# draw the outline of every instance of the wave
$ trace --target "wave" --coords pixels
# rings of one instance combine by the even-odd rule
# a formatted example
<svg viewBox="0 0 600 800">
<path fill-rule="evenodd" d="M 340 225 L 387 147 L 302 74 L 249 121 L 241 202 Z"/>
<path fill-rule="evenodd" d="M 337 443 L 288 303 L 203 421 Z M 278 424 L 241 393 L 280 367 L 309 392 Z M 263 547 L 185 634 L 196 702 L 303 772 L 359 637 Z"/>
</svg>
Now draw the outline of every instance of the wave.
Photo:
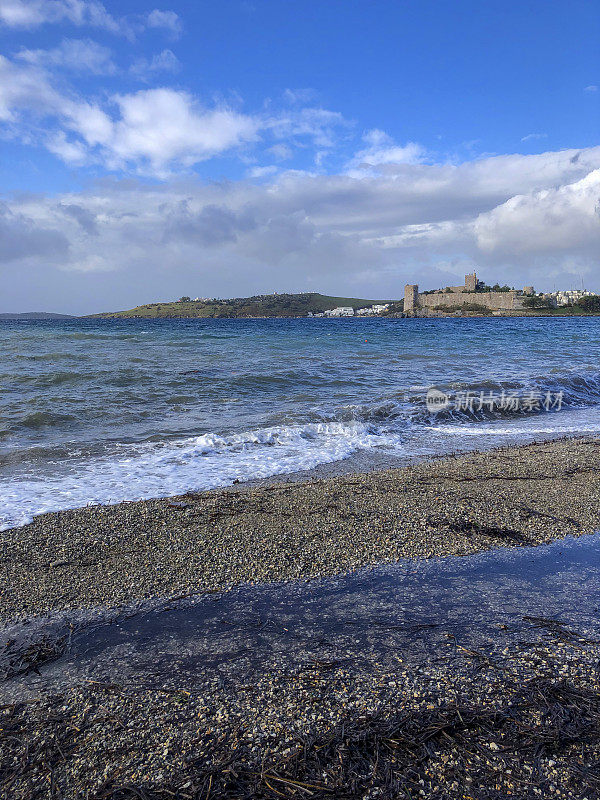
<svg viewBox="0 0 600 800">
<path fill-rule="evenodd" d="M 344 459 L 360 451 L 383 449 L 403 456 L 431 451 L 433 438 L 448 449 L 455 447 L 462 435 L 475 445 L 478 436 L 499 442 L 504 436 L 519 441 L 528 436 L 596 431 L 597 412 L 575 419 L 572 412 L 600 405 L 600 373 L 579 371 L 517 380 L 437 383 L 437 388 L 454 396 L 459 393 L 525 396 L 533 391 L 543 398 L 548 393 L 561 393 L 561 406 L 550 410 L 521 405 L 506 409 L 490 406 L 458 408 L 450 407 L 433 414 L 427 407 L 425 384 L 363 404 L 348 404 L 327 410 L 320 406 L 294 411 L 281 408 L 264 427 L 235 432 L 207 432 L 193 436 L 180 433 L 172 439 L 155 428 L 144 442 L 102 442 L 73 443 L 73 447 L 41 448 L 28 462 L 26 447 L 20 451 L 21 465 L 15 451 L 0 467 L 8 478 L 0 478 L 0 529 L 28 522 L 37 514 L 96 503 L 108 504 L 126 500 L 168 496 L 194 490 L 217 488 L 241 481 L 306 470 Z M 73 416 L 45 411 L 30 413 L 19 423 L 24 427 L 35 428 L 72 422 Z"/>
<path fill-rule="evenodd" d="M 62 424 L 74 421 L 77 417 L 67 414 L 60 414 L 48 411 L 39 411 L 30 413 L 25 416 L 16 424 L 11 428 L 14 429 L 20 427 L 24 428 L 35 429 Z"/>
<path fill-rule="evenodd" d="M 268 428 L 224 436 L 211 433 L 179 440 L 121 446 L 110 456 L 77 462 L 69 459 L 61 466 L 54 461 L 54 472 L 41 479 L 24 477 L 0 482 L 0 497 L 4 498 L 0 512 L 0 530 L 28 523 L 34 516 L 42 513 L 100 503 L 105 504 L 154 497 L 164 497 L 195 490 L 222 487 L 233 483 L 310 469 L 319 465 L 339 461 L 362 448 L 368 449 L 382 444 L 380 431 L 358 422 L 350 423 L 331 422 Z M 389 443 L 400 442 L 400 437 L 390 435 Z"/>
<path fill-rule="evenodd" d="M 566 374 L 533 378 L 523 381 L 510 380 L 506 381 L 486 380 L 470 384 L 462 382 L 440 384 L 430 387 L 444 394 L 449 400 L 448 405 L 433 412 L 427 404 L 427 394 L 423 393 L 418 397 L 413 395 L 409 401 L 414 409 L 412 416 L 413 422 L 429 423 L 433 421 L 464 423 L 475 421 L 507 419 L 591 407 L 600 404 L 600 373 L 594 372 L 588 375 L 578 374 Z"/>
</svg>

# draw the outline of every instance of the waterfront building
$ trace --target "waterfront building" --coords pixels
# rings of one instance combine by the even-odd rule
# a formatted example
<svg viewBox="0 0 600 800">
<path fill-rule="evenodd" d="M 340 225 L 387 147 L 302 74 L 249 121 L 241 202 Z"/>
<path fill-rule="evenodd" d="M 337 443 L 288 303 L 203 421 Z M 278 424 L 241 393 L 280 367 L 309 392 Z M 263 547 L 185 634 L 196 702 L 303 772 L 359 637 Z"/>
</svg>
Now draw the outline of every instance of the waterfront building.
<svg viewBox="0 0 600 800">
<path fill-rule="evenodd" d="M 354 316 L 354 309 L 351 307 L 337 307 L 333 309 L 324 312 L 325 316 L 332 317 L 349 317 Z"/>
</svg>

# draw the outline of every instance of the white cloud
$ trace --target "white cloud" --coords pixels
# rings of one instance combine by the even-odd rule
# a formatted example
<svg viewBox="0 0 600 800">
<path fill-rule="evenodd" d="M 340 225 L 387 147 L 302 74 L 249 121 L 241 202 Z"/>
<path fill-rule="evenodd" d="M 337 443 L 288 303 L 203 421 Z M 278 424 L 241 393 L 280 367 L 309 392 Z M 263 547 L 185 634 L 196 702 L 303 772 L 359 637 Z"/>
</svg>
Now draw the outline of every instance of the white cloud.
<svg viewBox="0 0 600 800">
<path fill-rule="evenodd" d="M 598 86 L 596 85 L 591 84 L 591 85 L 586 86 L 584 90 L 585 91 L 589 93 L 594 93 L 598 91 Z"/>
<path fill-rule="evenodd" d="M 108 12 L 104 5 L 96 0 L 0 0 L 0 23 L 8 27 L 30 29 L 46 24 L 68 23 L 80 27 L 93 27 L 103 29 L 115 34 L 123 35 L 131 39 L 136 33 L 148 28 L 161 29 L 176 37 L 181 33 L 182 27 L 180 19 L 175 12 L 155 9 L 146 15 L 132 15 L 116 18 Z"/>
<path fill-rule="evenodd" d="M 115 95 L 102 95 L 88 100 L 65 88 L 64 81 L 59 92 L 49 71 L 40 65 L 49 61 L 68 63 L 80 52 L 89 69 L 100 69 L 100 63 L 106 63 L 107 52 L 71 41 L 52 51 L 21 51 L 17 63 L 0 56 L 0 118 L 11 126 L 3 133 L 29 143 L 45 146 L 54 154 L 71 164 L 84 165 L 100 164 L 111 170 L 127 170 L 163 178 L 174 172 L 188 170 L 201 161 L 260 142 L 264 148 L 273 148 L 269 156 L 283 161 L 292 155 L 292 146 L 300 150 L 315 148 L 326 154 L 337 142 L 340 129 L 346 135 L 350 124 L 338 113 L 323 109 L 305 108 L 274 114 L 246 114 L 222 103 L 208 107 L 186 90 L 159 88 Z M 153 62 L 135 65 L 133 69 L 148 70 L 174 67 L 177 62 L 170 50 L 164 50 Z"/>
<path fill-rule="evenodd" d="M 279 161 L 288 160 L 293 157 L 293 152 L 289 146 L 283 143 L 280 143 L 268 148 L 268 152 L 272 154 L 274 158 Z"/>
<path fill-rule="evenodd" d="M 76 283 L 87 300 L 63 309 L 81 313 L 192 293 L 221 295 L 240 294 L 309 285 L 326 292 L 377 298 L 401 296 L 404 282 L 417 282 L 424 288 L 460 282 L 461 274 L 474 268 L 487 281 L 550 288 L 548 280 L 569 283 L 572 273 L 586 273 L 588 288 L 600 291 L 600 147 L 586 149 L 488 158 L 459 165 L 399 164 L 394 173 L 356 178 L 347 175 L 313 176 L 291 172 L 264 179 L 210 184 L 180 180 L 153 187 L 137 181 L 110 181 L 87 191 L 44 199 L 30 196 L 11 201 L 8 231 L 6 235 L 13 264 L 22 264 L 40 276 L 52 273 L 51 289 L 57 309 Z M 20 268 L 3 287 L 20 287 Z M 17 305 L 18 295 L 5 294 L 3 305 Z M 111 282 L 94 278 L 110 267 Z M 101 122 L 96 124 L 96 137 L 104 130 Z"/>
<path fill-rule="evenodd" d="M 69 140 L 64 132 L 58 132 L 46 138 L 46 146 L 49 151 L 66 163 L 72 166 L 77 166 L 84 165 L 88 159 L 88 152 L 85 146 L 81 142 Z"/>
<path fill-rule="evenodd" d="M 329 148 L 333 147 L 337 140 L 337 131 L 349 128 L 351 124 L 340 113 L 320 108 L 312 108 L 308 107 L 278 114 L 265 121 L 265 127 L 276 137 L 282 139 L 295 139 L 299 141 L 309 140 L 316 146 Z"/>
<path fill-rule="evenodd" d="M 181 64 L 173 52 L 169 49 L 164 49 L 159 53 L 154 55 L 150 60 L 143 58 L 136 60 L 130 68 L 131 74 L 143 81 L 149 80 L 157 74 L 161 72 L 176 73 L 181 69 Z"/>
<path fill-rule="evenodd" d="M 278 168 L 273 165 L 269 165 L 271 166 L 255 167 L 251 168 L 248 172 L 249 177 L 258 179 L 272 176 L 278 172 Z"/>
<path fill-rule="evenodd" d="M 73 159 L 80 164 L 84 152 L 89 162 L 96 160 L 112 169 L 134 168 L 143 173 L 165 178 L 172 168 L 188 168 L 199 162 L 252 141 L 257 135 L 257 122 L 250 117 L 224 107 L 209 109 L 203 108 L 186 92 L 167 89 L 150 89 L 131 94 L 114 96 L 113 103 L 119 113 L 111 114 L 94 104 L 70 102 L 62 110 L 64 126 L 71 132 L 71 137 L 61 132 L 51 145 L 53 152 L 69 161 Z"/>
<path fill-rule="evenodd" d="M 77 26 L 87 26 L 103 28 L 114 33 L 120 33 L 119 23 L 106 9 L 103 4 L 94 0 L 0 0 L 0 21 L 9 27 L 22 28 L 30 28 L 37 27 L 45 23 L 68 22 Z"/>
<path fill-rule="evenodd" d="M 188 92 L 167 89 L 152 89 L 115 97 L 120 113 L 118 118 L 113 122 L 110 140 L 102 142 L 106 149 L 107 161 L 115 160 L 115 166 L 129 163 L 146 164 L 155 172 L 168 171 L 169 165 L 176 161 L 185 167 L 189 167 L 198 162 L 251 141 L 257 137 L 258 123 L 250 117 L 226 108 L 206 109 L 201 107 Z"/>
<path fill-rule="evenodd" d="M 172 11 L 163 11 L 155 9 L 147 16 L 147 25 L 151 28 L 161 28 L 169 32 L 175 37 L 180 35 L 182 31 L 182 24 L 180 19 L 176 13 Z"/>
<path fill-rule="evenodd" d="M 110 147 L 113 136 L 114 123 L 111 118 L 100 108 L 96 105 L 80 102 L 72 102 L 64 109 L 65 121 L 66 125 L 82 137 L 90 148 L 98 146 Z"/>
<path fill-rule="evenodd" d="M 116 73 L 116 68 L 112 60 L 111 50 L 90 40 L 64 39 L 58 47 L 49 50 L 39 49 L 33 50 L 23 49 L 17 53 L 17 58 L 30 64 L 51 68 L 62 68 L 73 71 L 88 72 L 98 75 L 110 75 Z"/>
<path fill-rule="evenodd" d="M 600 168 L 591 172 L 581 180 L 555 188 L 542 190 L 524 195 L 516 195 L 489 212 L 479 215 L 474 226 L 477 245 L 483 251 L 498 254 L 518 253 L 521 257 L 526 254 L 584 253 L 597 261 L 600 253 Z"/>
<path fill-rule="evenodd" d="M 521 142 L 525 142 L 535 140 L 540 140 L 548 137 L 548 133 L 531 133 L 521 138 Z"/>
<path fill-rule="evenodd" d="M 17 67 L 6 58 L 0 55 L 0 120 L 11 123 L 17 124 L 24 113 L 31 113 L 37 115 L 42 115 L 55 112 L 62 102 L 62 96 L 51 87 L 44 72 L 35 67 Z"/>
<path fill-rule="evenodd" d="M 169 89 L 150 89 L 128 94 L 115 95 L 103 106 L 55 91 L 45 71 L 34 65 L 18 66 L 0 55 L 0 120 L 9 124 L 11 135 L 30 141 L 35 138 L 68 163 L 101 163 L 111 169 L 131 168 L 146 173 L 164 177 L 173 169 L 186 169 L 201 161 L 255 140 L 261 124 L 260 120 L 223 106 L 205 108 L 188 92 Z"/>
<path fill-rule="evenodd" d="M 393 164 L 417 164 L 424 160 L 426 152 L 422 146 L 413 142 L 409 142 L 403 146 L 397 145 L 389 135 L 378 129 L 373 129 L 364 134 L 363 141 L 367 146 L 357 152 L 349 164 L 349 169 L 353 171 L 362 170 L 370 170 L 374 167 Z"/>
<path fill-rule="evenodd" d="M 308 88 L 298 89 L 293 89 L 286 88 L 283 94 L 284 101 L 292 105 L 305 105 L 316 99 L 317 95 L 316 90 Z"/>
</svg>

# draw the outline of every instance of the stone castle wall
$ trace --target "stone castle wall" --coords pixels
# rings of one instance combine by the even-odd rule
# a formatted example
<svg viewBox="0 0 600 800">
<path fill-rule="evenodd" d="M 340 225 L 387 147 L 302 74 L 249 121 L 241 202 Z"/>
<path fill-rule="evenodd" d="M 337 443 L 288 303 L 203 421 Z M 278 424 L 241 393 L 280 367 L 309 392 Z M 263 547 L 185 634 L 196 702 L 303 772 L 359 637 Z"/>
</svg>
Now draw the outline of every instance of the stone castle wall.
<svg viewBox="0 0 600 800">
<path fill-rule="evenodd" d="M 508 292 L 445 292 L 429 294 L 418 294 L 416 307 L 427 308 L 434 308 L 439 305 L 456 306 L 460 307 L 464 304 L 477 304 L 493 310 L 515 310 L 523 308 L 522 299 L 515 290 Z"/>
<path fill-rule="evenodd" d="M 404 306 L 404 312 L 413 311 L 417 308 L 419 295 L 417 285 L 411 285 L 407 284 L 405 287 Z"/>
<path fill-rule="evenodd" d="M 475 291 L 479 283 L 475 272 L 465 276 L 465 284 L 461 287 L 447 287 L 447 291 L 443 291 L 426 294 L 419 294 L 418 285 L 405 285 L 404 312 L 413 313 L 420 309 L 434 309 L 438 306 L 444 306 L 458 308 L 466 304 L 476 304 L 494 311 L 507 311 L 523 309 L 523 295 L 515 290 L 504 292 L 495 291 L 481 292 Z M 524 294 L 533 294 L 533 287 L 525 287 Z"/>
</svg>

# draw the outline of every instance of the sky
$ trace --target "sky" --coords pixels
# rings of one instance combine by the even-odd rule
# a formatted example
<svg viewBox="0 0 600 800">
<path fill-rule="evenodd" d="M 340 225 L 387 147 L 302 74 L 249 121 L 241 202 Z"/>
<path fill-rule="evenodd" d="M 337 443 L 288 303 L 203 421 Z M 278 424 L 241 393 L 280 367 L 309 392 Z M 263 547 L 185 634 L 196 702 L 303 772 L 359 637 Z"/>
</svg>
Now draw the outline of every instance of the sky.
<svg viewBox="0 0 600 800">
<path fill-rule="evenodd" d="M 539 290 L 579 287 L 600 291 L 600 4 L 595 0 L 237 0 L 193 2 L 65 0 L 0 0 L 0 312 L 50 311 L 84 315 L 186 296 L 231 297 L 270 292 L 312 291 L 371 299 L 399 299 L 408 281 L 426 289 L 460 283 L 473 269 L 488 283 L 535 286 Z"/>
</svg>

